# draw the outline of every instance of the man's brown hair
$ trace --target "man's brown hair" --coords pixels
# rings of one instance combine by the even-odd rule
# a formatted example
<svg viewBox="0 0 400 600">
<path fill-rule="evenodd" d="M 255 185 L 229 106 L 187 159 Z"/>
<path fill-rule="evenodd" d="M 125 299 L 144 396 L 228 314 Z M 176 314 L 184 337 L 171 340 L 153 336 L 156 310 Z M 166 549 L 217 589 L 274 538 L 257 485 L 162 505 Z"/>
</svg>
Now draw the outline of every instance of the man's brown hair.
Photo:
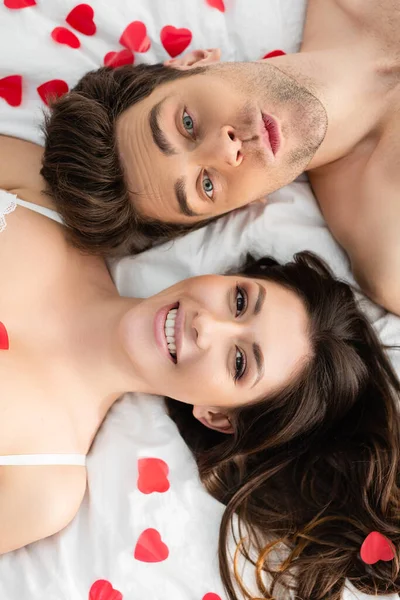
<svg viewBox="0 0 400 600">
<path fill-rule="evenodd" d="M 149 96 L 154 89 L 161 84 L 202 72 L 204 68 L 187 71 L 156 65 L 123 66 L 115 69 L 104 67 L 85 75 L 71 91 L 53 103 L 50 114 L 45 117 L 45 147 L 41 172 L 47 184 L 46 192 L 51 196 L 68 229 L 68 236 L 75 246 L 85 251 L 102 255 L 136 253 L 158 242 L 166 241 L 205 224 L 201 223 L 187 225 L 162 222 L 140 216 L 136 210 L 126 180 L 119 154 L 116 136 L 116 123 L 121 114 L 131 106 Z"/>
</svg>

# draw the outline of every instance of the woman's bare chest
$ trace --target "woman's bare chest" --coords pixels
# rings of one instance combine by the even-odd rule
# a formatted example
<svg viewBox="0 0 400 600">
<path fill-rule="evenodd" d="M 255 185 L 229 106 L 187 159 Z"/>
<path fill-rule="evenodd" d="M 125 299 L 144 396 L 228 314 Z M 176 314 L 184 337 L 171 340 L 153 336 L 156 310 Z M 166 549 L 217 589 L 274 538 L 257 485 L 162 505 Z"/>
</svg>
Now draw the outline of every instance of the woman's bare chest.
<svg viewBox="0 0 400 600">
<path fill-rule="evenodd" d="M 43 217 L 15 212 L 7 220 L 7 229 L 0 234 L 0 273 L 1 283 L 0 306 L 0 319 L 9 341 L 8 348 L 0 351 L 0 454 L 69 452 L 87 453 L 90 434 L 90 421 L 87 428 L 77 426 L 77 402 L 82 401 L 82 417 L 85 422 L 84 404 L 85 390 L 75 369 L 73 345 L 73 323 L 77 318 L 81 304 L 87 300 L 88 291 L 75 254 L 67 252 L 57 227 L 48 227 Z M 47 244 L 42 244 L 41 235 L 47 236 Z"/>
</svg>

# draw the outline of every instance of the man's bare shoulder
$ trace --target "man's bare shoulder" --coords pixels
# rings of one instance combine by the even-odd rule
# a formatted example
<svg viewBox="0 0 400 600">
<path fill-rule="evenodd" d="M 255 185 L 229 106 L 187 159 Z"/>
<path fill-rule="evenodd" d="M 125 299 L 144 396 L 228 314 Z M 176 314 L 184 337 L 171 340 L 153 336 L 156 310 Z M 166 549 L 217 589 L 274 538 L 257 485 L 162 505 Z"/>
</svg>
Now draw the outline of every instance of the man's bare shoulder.
<svg viewBox="0 0 400 600">
<path fill-rule="evenodd" d="M 388 156 L 393 155 L 387 142 L 367 160 L 355 154 L 317 170 L 309 173 L 311 184 L 329 228 L 336 239 L 348 253 L 356 278 L 366 293 L 377 302 L 393 312 L 400 313 L 400 160 L 392 160 L 387 160 Z"/>
<path fill-rule="evenodd" d="M 396 46 L 399 35 L 400 19 L 400 5 L 397 0 L 309 0 L 307 7 L 307 12 L 301 51 L 313 51 L 326 48 L 345 43 L 352 38 L 366 35 L 383 40 L 396 41 Z"/>
</svg>

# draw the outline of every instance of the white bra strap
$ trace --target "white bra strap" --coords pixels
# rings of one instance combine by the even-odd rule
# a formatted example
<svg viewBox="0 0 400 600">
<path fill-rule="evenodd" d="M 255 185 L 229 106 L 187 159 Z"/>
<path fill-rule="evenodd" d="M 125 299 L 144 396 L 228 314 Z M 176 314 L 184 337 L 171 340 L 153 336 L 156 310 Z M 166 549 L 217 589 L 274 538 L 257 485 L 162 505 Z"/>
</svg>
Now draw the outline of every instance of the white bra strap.
<svg viewBox="0 0 400 600">
<path fill-rule="evenodd" d="M 14 211 L 17 205 L 16 202 L 16 196 L 7 192 L 3 190 L 0 190 L 0 233 L 5 230 L 6 226 L 6 215 L 7 215 Z"/>
<path fill-rule="evenodd" d="M 30 210 L 38 213 L 49 218 L 54 221 L 59 222 L 57 223 L 63 224 L 63 221 L 60 215 L 56 211 L 43 206 L 28 202 L 16 197 L 15 200 L 17 205 L 21 206 Z"/>
<path fill-rule="evenodd" d="M 67 465 L 86 466 L 86 456 L 81 454 L 29 454 L 27 455 L 18 455 L 0 456 L 0 466 L 10 466 L 18 465 L 22 466 L 35 465 Z"/>
</svg>

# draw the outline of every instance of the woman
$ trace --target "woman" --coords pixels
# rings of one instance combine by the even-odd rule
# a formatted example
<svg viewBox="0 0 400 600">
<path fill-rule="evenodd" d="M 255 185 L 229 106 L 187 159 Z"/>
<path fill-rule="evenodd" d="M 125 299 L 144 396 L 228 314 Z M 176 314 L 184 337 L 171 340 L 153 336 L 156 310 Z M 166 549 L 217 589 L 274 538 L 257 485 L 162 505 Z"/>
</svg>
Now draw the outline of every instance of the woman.
<svg viewBox="0 0 400 600">
<path fill-rule="evenodd" d="M 230 598 L 236 598 L 225 546 L 232 514 L 236 513 L 251 532 L 251 546 L 259 549 L 257 572 L 270 569 L 264 539 L 280 540 L 291 552 L 272 579 L 280 584 L 289 569 L 298 567 L 294 584 L 300 598 L 338 598 L 346 575 L 364 591 L 400 591 L 398 550 L 394 561 L 367 567 L 359 558 L 360 545 L 369 531 L 378 529 L 398 548 L 400 537 L 398 474 L 399 430 L 396 407 L 400 392 L 399 384 L 371 327 L 357 308 L 349 286 L 334 280 L 319 260 L 305 253 L 283 267 L 267 259 L 247 265 L 241 275 L 196 277 L 180 283 L 147 300 L 120 298 L 102 259 L 85 255 L 69 245 L 55 213 L 41 214 L 40 151 L 28 143 L 2 139 L 1 144 L 0 182 L 3 229 L 0 235 L 0 270 L 2 274 L 0 380 L 3 415 L 0 430 L 0 552 L 4 553 L 60 531 L 76 514 L 86 488 L 85 456 L 109 408 L 124 392 L 134 391 L 166 395 L 185 404 L 198 420 L 201 433 L 189 438 L 209 492 L 228 505 L 221 528 L 221 572 Z M 269 597 L 259 578 L 260 594 Z"/>
</svg>

